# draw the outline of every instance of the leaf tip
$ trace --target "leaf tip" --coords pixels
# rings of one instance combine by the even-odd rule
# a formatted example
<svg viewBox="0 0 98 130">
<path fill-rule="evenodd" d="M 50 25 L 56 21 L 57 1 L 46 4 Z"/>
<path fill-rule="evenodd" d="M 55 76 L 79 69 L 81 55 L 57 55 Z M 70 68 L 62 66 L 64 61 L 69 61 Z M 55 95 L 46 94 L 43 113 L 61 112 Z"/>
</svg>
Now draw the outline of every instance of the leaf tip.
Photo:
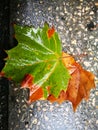
<svg viewBox="0 0 98 130">
<path fill-rule="evenodd" d="M 54 35 L 55 31 L 54 25 L 52 28 L 48 29 L 47 34 L 47 35 L 49 39 Z"/>
<path fill-rule="evenodd" d="M 30 74 L 26 74 L 24 77 L 24 78 L 21 84 L 21 88 L 30 88 L 32 86 L 33 82 L 33 76 Z"/>
</svg>

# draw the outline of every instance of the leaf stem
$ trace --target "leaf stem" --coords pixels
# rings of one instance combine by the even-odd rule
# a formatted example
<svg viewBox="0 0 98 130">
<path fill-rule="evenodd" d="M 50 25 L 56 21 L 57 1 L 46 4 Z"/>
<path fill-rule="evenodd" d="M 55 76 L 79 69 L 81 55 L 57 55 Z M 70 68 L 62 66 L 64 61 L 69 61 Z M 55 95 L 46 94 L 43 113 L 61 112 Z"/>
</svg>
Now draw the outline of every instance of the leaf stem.
<svg viewBox="0 0 98 130">
<path fill-rule="evenodd" d="M 59 58 L 59 59 L 71 57 L 83 57 L 89 55 L 84 53 L 82 54 L 71 55 L 60 57 Z"/>
</svg>

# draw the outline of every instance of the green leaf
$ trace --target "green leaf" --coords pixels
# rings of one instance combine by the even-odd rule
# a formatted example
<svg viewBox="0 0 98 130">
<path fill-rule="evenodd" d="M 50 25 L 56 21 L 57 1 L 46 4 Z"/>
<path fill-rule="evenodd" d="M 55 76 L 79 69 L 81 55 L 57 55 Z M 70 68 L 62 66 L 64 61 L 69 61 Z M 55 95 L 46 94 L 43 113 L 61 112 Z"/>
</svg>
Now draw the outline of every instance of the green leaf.
<svg viewBox="0 0 98 130">
<path fill-rule="evenodd" d="M 24 78 L 25 74 L 31 74 L 34 78 L 34 79 L 33 83 L 43 88 L 44 92 L 44 95 L 47 95 L 48 93 L 47 87 L 50 87 L 50 93 L 54 95 L 57 98 L 61 90 L 65 90 L 67 87 L 70 76 L 67 69 L 65 67 L 62 62 L 62 48 L 61 43 L 58 36 L 57 32 L 54 32 L 50 38 L 48 36 L 49 27 L 46 23 L 43 28 L 38 28 L 36 29 L 32 27 L 28 27 L 26 26 L 22 27 L 17 25 L 15 25 L 15 32 L 16 38 L 18 41 L 18 45 L 12 49 L 7 51 L 8 55 L 8 58 L 5 66 L 3 70 L 5 73 L 7 77 L 11 77 L 12 79 L 18 83 L 22 82 L 23 78 Z"/>
</svg>

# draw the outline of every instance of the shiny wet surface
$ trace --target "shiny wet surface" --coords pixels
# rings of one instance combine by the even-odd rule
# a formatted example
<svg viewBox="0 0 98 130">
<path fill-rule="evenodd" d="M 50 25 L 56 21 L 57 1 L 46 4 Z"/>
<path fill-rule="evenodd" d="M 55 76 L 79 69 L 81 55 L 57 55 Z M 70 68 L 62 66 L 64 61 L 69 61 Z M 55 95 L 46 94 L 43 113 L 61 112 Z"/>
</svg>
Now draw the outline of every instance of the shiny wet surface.
<svg viewBox="0 0 98 130">
<path fill-rule="evenodd" d="M 89 1 L 90 0 L 78 0 L 80 1 L 74 0 L 51 0 L 53 1 L 47 0 L 27 0 L 24 2 L 23 0 L 19 0 L 16 2 L 11 0 L 10 5 L 10 22 L 14 22 L 21 25 L 32 25 L 36 27 L 41 26 L 47 21 L 50 25 L 50 26 L 54 25 L 56 29 L 59 34 L 62 41 L 63 50 L 72 55 L 87 54 L 85 57 L 75 57 L 76 60 L 79 61 L 82 66 L 86 69 L 94 73 L 96 77 L 96 89 L 91 92 L 90 98 L 87 103 L 83 100 L 74 114 L 71 103 L 69 102 L 65 102 L 59 106 L 57 103 L 52 104 L 47 101 L 37 101 L 33 103 L 29 106 L 26 104 L 26 100 L 28 97 L 28 90 L 20 90 L 20 86 L 16 86 L 13 82 L 10 83 L 9 88 L 9 130 L 97 130 L 98 128 L 98 101 L 97 103 L 98 97 L 98 28 L 90 31 L 87 26 L 92 20 L 95 26 L 97 19 L 97 14 L 95 10 L 95 5 L 93 0 Z"/>
</svg>

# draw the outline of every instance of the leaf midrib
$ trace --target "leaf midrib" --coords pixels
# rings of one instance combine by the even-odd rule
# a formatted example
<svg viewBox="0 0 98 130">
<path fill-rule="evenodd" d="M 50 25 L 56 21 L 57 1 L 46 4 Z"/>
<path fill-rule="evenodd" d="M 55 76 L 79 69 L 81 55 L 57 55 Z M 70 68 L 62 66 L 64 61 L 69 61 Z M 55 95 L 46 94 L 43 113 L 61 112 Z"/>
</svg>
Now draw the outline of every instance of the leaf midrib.
<svg viewBox="0 0 98 130">
<path fill-rule="evenodd" d="M 37 64 L 43 63 L 54 62 L 58 61 L 58 59 L 56 58 L 54 59 L 49 59 L 41 60 L 33 62 L 31 60 L 31 63 L 30 60 L 28 60 L 30 63 L 26 63 L 24 62 L 27 60 L 24 59 L 19 59 L 21 60 L 17 59 L 18 60 L 15 59 L 9 59 L 9 60 L 14 62 L 12 62 L 13 64 L 11 65 L 16 66 L 23 67 L 27 66 L 31 66 Z M 16 64 L 17 62 L 18 61 L 18 64 Z M 15 61 L 16 61 L 16 62 L 15 63 Z M 20 61 L 22 62 L 19 62 Z M 10 64 L 10 63 L 9 62 L 9 64 Z"/>
<path fill-rule="evenodd" d="M 59 62 L 58 60 L 51 69 L 51 71 L 50 69 L 48 74 L 45 74 L 45 75 L 42 79 L 37 82 L 35 82 L 35 85 L 42 86 L 49 78 L 52 74 L 56 68 Z M 46 77 L 48 78 L 45 78 Z"/>
</svg>

